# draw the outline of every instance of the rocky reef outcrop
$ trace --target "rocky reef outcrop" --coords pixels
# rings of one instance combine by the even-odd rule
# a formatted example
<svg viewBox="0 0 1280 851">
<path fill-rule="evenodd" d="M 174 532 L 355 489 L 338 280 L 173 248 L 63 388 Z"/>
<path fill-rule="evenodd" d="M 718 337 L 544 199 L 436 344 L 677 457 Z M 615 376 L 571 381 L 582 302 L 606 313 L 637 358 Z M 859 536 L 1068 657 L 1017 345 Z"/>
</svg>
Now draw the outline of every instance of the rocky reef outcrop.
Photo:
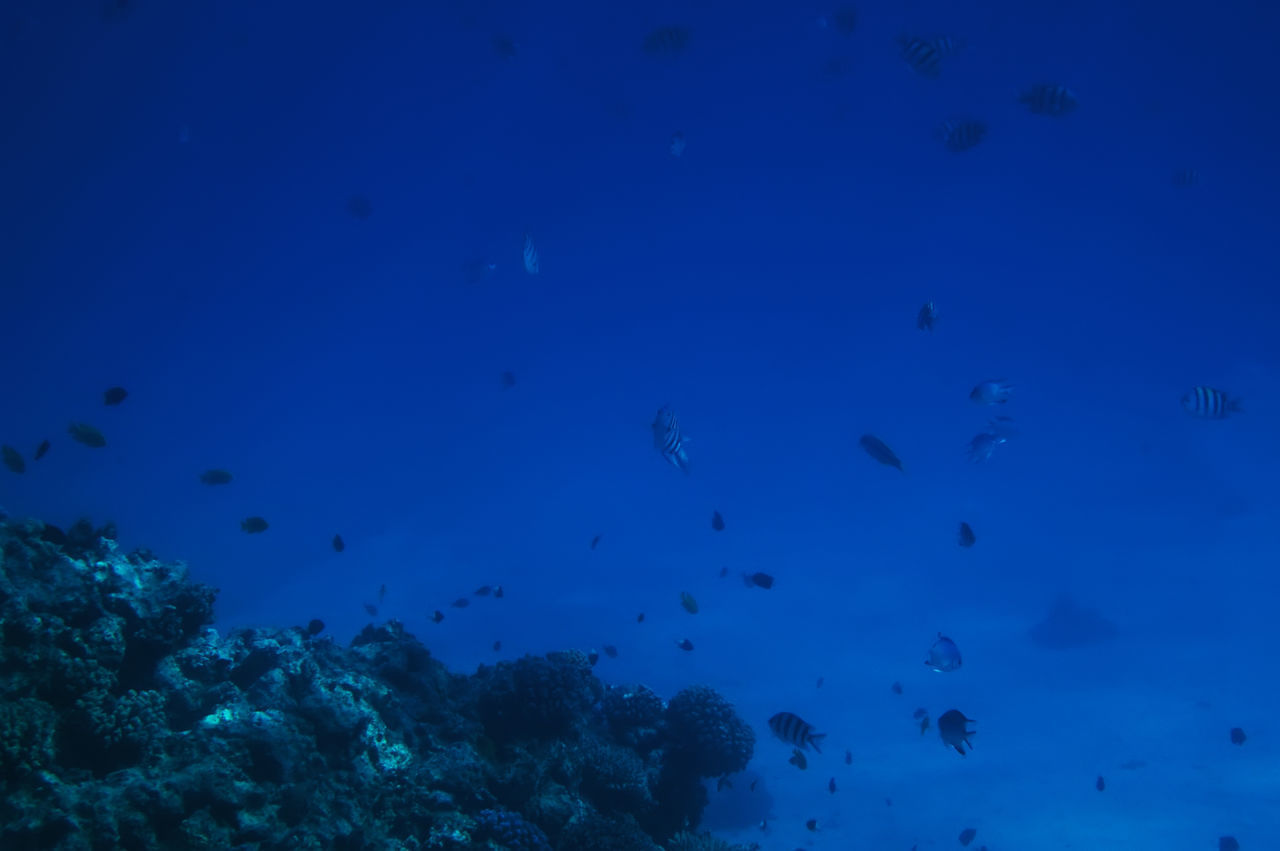
<svg viewBox="0 0 1280 851">
<path fill-rule="evenodd" d="M 321 626 L 236 630 L 224 636 L 211 627 L 215 590 L 189 580 L 184 565 L 159 561 L 148 552 L 120 553 L 113 529 L 82 522 L 66 531 L 34 521 L 0 523 L 0 848 L 17 849 L 510 849 L 514 851 L 651 851 L 662 848 L 729 850 L 731 846 L 695 831 L 706 799 L 702 778 L 740 771 L 751 758 L 755 736 L 724 698 L 709 688 L 692 686 L 666 702 L 644 686 L 606 687 L 582 653 L 563 652 L 499 663 L 467 676 L 451 673 L 396 621 L 369 626 L 346 648 L 324 636 Z"/>
</svg>

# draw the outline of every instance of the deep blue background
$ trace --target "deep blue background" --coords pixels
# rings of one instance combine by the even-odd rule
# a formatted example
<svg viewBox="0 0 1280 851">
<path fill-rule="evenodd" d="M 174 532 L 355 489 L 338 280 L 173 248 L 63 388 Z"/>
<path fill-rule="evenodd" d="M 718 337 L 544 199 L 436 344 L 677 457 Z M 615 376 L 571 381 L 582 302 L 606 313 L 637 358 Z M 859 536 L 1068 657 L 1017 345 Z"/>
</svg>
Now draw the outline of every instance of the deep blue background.
<svg viewBox="0 0 1280 851">
<path fill-rule="evenodd" d="M 6 2 L 0 19 L 0 361 L 4 366 L 0 440 L 29 454 L 47 436 L 55 446 L 22 477 L 0 472 L 0 504 L 65 525 L 82 515 L 119 523 L 123 543 L 188 561 L 196 578 L 220 586 L 219 625 L 299 623 L 319 615 L 343 638 L 369 620 L 360 606 L 388 586 L 380 615 L 401 618 L 443 658 L 464 668 L 501 655 L 614 642 L 623 653 L 602 676 L 646 680 L 667 691 L 701 678 L 745 701 L 749 683 L 789 709 L 819 673 L 873 674 L 875 689 L 910 670 L 937 629 L 985 622 L 994 646 L 1016 646 L 1056 593 L 1070 591 L 1157 647 L 1246 675 L 1272 665 L 1280 382 L 1275 249 L 1277 218 L 1276 7 L 1253 2 L 858 3 L 859 29 L 849 38 L 820 25 L 825 3 L 135 3 L 107 15 L 97 2 Z M 983 378 L 1013 380 L 1016 436 L 985 466 L 967 463 L 963 449 L 989 416 L 966 396 Z M 648 424 L 661 404 L 673 405 L 690 440 L 693 474 L 684 478 L 655 452 Z M 897 54 L 899 33 L 964 39 L 936 81 L 917 76 Z M 1198 383 L 1242 397 L 1246 413 L 1219 423 L 1189 418 L 1178 399 Z M 1028 114 L 1016 95 L 1037 81 L 1070 85 L 1082 105 L 1061 120 Z M 991 125 L 986 142 L 956 156 L 931 136 L 950 115 L 975 115 Z M 668 23 L 691 30 L 683 56 L 646 56 L 643 35 Z M 862 432 L 875 432 L 904 458 L 906 475 L 875 465 L 856 445 Z M 81 419 L 102 428 L 109 446 L 95 451 L 69 441 L 66 425 Z M 455 611 L 446 604 L 482 584 L 503 583 L 508 596 Z M 747 569 L 776 574 L 774 591 L 749 591 L 732 577 Z M 914 329 L 915 310 L 932 297 L 942 315 L 933 335 Z M 537 240 L 542 273 L 527 276 L 519 262 L 524 232 Z M 1269 684 L 1240 681 L 1240 703 L 1275 701 Z M 196 479 L 209 466 L 232 470 L 234 484 L 208 489 Z M 482 283 L 467 283 L 463 266 L 479 257 L 497 265 Z M 131 391 L 123 406 L 104 409 L 100 393 L 115 383 Z M 272 523 L 265 535 L 245 536 L 237 523 L 255 513 Z M 961 518 L 980 536 L 971 552 L 953 543 Z M 693 619 L 677 607 L 681 589 L 703 602 Z M 372 202 L 366 221 L 346 211 L 354 195 Z M 1180 168 L 1199 170 L 1199 186 L 1172 185 Z M 513 39 L 516 57 L 495 54 L 494 36 Z M 689 140 L 681 158 L 667 152 L 674 131 Z"/>
</svg>

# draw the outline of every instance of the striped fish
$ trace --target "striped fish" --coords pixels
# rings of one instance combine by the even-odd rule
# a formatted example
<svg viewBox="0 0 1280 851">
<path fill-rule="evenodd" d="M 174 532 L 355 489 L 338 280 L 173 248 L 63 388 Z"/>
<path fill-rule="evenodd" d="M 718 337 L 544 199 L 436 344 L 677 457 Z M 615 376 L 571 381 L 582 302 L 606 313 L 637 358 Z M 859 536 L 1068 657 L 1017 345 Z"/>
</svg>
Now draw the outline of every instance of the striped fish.
<svg viewBox="0 0 1280 851">
<path fill-rule="evenodd" d="M 930 39 L 915 37 L 900 36 L 897 40 L 904 60 L 918 73 L 927 78 L 938 78 L 940 71 L 940 63 L 943 58 L 957 51 L 961 46 L 960 41 L 947 37 L 941 37 Z"/>
<path fill-rule="evenodd" d="M 1196 386 L 1182 397 L 1182 406 L 1188 413 L 1201 418 L 1223 419 L 1234 413 L 1243 412 L 1239 401 L 1223 391 L 1205 386 Z"/>
<path fill-rule="evenodd" d="M 971 149 L 976 146 L 984 139 L 987 132 L 987 126 L 983 122 L 971 119 L 953 118 L 943 122 L 936 131 L 935 135 L 949 151 L 956 153 Z"/>
<path fill-rule="evenodd" d="M 1072 91 L 1062 85 L 1038 84 L 1023 92 L 1019 98 L 1019 102 L 1026 105 L 1032 113 L 1053 116 L 1060 116 L 1068 114 L 1076 108 L 1078 104 L 1077 98 Z"/>
<path fill-rule="evenodd" d="M 798 716 L 789 712 L 779 712 L 769 719 L 768 724 L 772 732 L 781 740 L 802 749 L 812 747 L 815 752 L 820 753 L 819 743 L 825 738 L 826 734 L 816 733 L 813 727 Z"/>
<path fill-rule="evenodd" d="M 1198 185 L 1200 181 L 1200 176 L 1198 170 L 1194 168 L 1182 168 L 1174 171 L 1171 177 L 1172 184 L 1177 187 L 1188 187 Z"/>
<path fill-rule="evenodd" d="M 539 261 L 538 252 L 533 239 L 529 233 L 524 234 L 523 251 L 523 261 L 524 267 L 529 274 L 534 275 L 539 274 Z"/>
<path fill-rule="evenodd" d="M 686 449 L 687 439 L 682 435 L 676 415 L 668 406 L 663 406 L 658 412 L 651 426 L 654 436 L 655 447 L 671 464 L 687 474 L 689 470 L 689 461 Z"/>
</svg>

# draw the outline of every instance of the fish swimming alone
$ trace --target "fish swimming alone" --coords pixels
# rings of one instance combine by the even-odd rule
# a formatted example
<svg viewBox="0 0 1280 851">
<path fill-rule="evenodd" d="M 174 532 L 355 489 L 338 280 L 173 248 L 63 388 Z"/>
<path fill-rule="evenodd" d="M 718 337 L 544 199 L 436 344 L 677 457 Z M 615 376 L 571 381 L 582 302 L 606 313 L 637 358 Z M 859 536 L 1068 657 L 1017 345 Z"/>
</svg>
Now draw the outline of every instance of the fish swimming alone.
<svg viewBox="0 0 1280 851">
<path fill-rule="evenodd" d="M 812 747 L 815 752 L 821 753 L 819 743 L 826 737 L 826 733 L 816 733 L 811 725 L 793 713 L 783 711 L 776 714 L 769 719 L 768 725 L 772 732 L 780 739 L 801 749 Z"/>
<path fill-rule="evenodd" d="M 957 541 L 959 545 L 964 548 L 972 547 L 976 541 L 976 537 L 970 525 L 966 522 L 961 522 L 957 534 Z"/>
<path fill-rule="evenodd" d="M 11 472 L 19 474 L 24 473 L 26 468 L 25 462 L 20 453 L 14 448 L 5 444 L 0 451 L 3 457 L 3 463 Z"/>
<path fill-rule="evenodd" d="M 698 614 L 699 608 L 696 599 L 688 592 L 682 591 L 680 595 L 681 605 L 685 610 L 691 614 Z"/>
<path fill-rule="evenodd" d="M 1057 117 L 1062 116 L 1074 111 L 1078 104 L 1075 94 L 1069 89 L 1061 85 L 1045 84 L 1037 84 L 1022 93 L 1019 98 L 1019 102 L 1025 105 L 1031 113 Z"/>
<path fill-rule="evenodd" d="M 917 315 L 917 328 L 922 331 L 927 331 L 931 332 L 938 317 L 935 302 L 931 299 L 921 307 Z"/>
<path fill-rule="evenodd" d="M 904 35 L 897 39 L 902 57 L 910 67 L 923 77 L 933 79 L 938 77 L 941 69 L 941 60 L 957 51 L 962 44 L 957 40 L 947 37 L 940 37 L 929 39 L 918 37 L 909 37 Z"/>
<path fill-rule="evenodd" d="M 1015 386 L 1003 379 L 997 380 L 988 380 L 980 382 L 972 389 L 969 395 L 970 400 L 978 404 L 986 405 L 999 404 L 1004 404 L 1010 399 Z"/>
<path fill-rule="evenodd" d="M 925 664 L 936 672 L 945 673 L 953 672 L 960 669 L 962 662 L 961 654 L 956 644 L 949 638 L 939 633 L 929 652 Z"/>
<path fill-rule="evenodd" d="M 1224 391 L 1205 386 L 1196 386 L 1182 397 L 1181 402 L 1184 410 L 1196 417 L 1212 419 L 1224 419 L 1234 413 L 1242 413 L 1241 402 Z"/>
<path fill-rule="evenodd" d="M 882 464 L 896 468 L 900 471 L 905 472 L 901 461 L 891 449 L 881 440 L 873 435 L 865 434 L 859 440 L 859 445 L 875 460 Z"/>
<path fill-rule="evenodd" d="M 230 483 L 233 479 L 232 474 L 226 470 L 216 469 L 211 469 L 204 472 L 200 475 L 200 481 L 204 484 L 210 486 L 222 485 Z"/>
<path fill-rule="evenodd" d="M 953 709 L 946 712 L 936 720 L 940 736 L 945 745 L 953 748 L 962 756 L 966 755 L 965 747 L 972 749 L 972 745 L 968 737 L 975 734 L 967 729 L 967 724 L 974 723 L 974 719 L 966 718 L 960 711 Z"/>
<path fill-rule="evenodd" d="M 743 572 L 744 583 L 749 587 L 759 587 L 767 590 L 773 587 L 774 581 L 773 576 L 762 572 L 757 572 L 749 574 Z"/>
<path fill-rule="evenodd" d="M 1003 435 L 990 432 L 984 432 L 971 439 L 967 452 L 969 459 L 975 463 L 981 463 L 989 460 L 993 453 L 995 448 L 1008 442 L 1008 438 Z"/>
<path fill-rule="evenodd" d="M 35 451 L 33 457 L 34 460 L 38 461 L 45 456 L 51 447 L 51 444 L 49 440 L 45 439 L 40 444 Z"/>
<path fill-rule="evenodd" d="M 682 434 L 677 417 L 669 406 L 663 406 L 657 413 L 651 427 L 654 437 L 655 448 L 675 467 L 685 473 L 689 474 L 689 461 L 686 445 L 688 441 Z"/>
<path fill-rule="evenodd" d="M 527 233 L 524 236 L 522 254 L 524 267 L 527 273 L 531 275 L 535 275 L 539 274 L 540 268 L 540 264 L 538 252 L 536 245 L 531 235 Z"/>
<path fill-rule="evenodd" d="M 113 406 L 121 404 L 127 398 L 128 394 L 127 390 L 122 387 L 116 386 L 108 389 L 103 393 L 104 404 L 108 406 Z"/>
<path fill-rule="evenodd" d="M 241 521 L 240 526 L 245 533 L 252 534 L 257 534 L 266 531 L 269 527 L 268 522 L 263 518 L 259 516 L 251 516 Z"/>
<path fill-rule="evenodd" d="M 87 423 L 73 423 L 68 428 L 68 432 L 73 439 L 82 444 L 94 448 L 101 448 L 106 446 L 106 441 L 101 431 Z"/>
<path fill-rule="evenodd" d="M 938 126 L 935 132 L 935 137 L 939 139 L 947 150 L 953 153 L 958 153 L 972 149 L 984 140 L 988 132 L 988 127 L 984 122 L 975 119 L 959 117 L 946 120 Z"/>
</svg>

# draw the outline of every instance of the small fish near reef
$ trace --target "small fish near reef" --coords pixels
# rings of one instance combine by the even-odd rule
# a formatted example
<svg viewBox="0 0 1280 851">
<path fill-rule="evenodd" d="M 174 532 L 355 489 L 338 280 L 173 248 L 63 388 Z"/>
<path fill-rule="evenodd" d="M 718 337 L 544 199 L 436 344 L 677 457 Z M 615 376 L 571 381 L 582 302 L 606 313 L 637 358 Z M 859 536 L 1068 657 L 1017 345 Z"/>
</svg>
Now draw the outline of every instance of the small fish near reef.
<svg viewBox="0 0 1280 851">
<path fill-rule="evenodd" d="M 666 460 L 678 469 L 687 474 L 689 473 L 689 460 L 686 447 L 687 440 L 683 435 L 676 415 L 669 406 L 663 406 L 657 413 L 651 427 L 653 434 L 655 447 Z"/>
<path fill-rule="evenodd" d="M 975 723 L 973 719 L 966 718 L 960 711 L 954 709 L 948 711 L 937 719 L 937 724 L 940 736 L 944 744 L 954 749 L 962 756 L 966 755 L 965 747 L 972 749 L 972 745 L 969 741 L 968 737 L 975 734 L 967 729 L 968 724 Z"/>
<path fill-rule="evenodd" d="M 204 485 L 211 486 L 215 486 L 229 484 L 233 479 L 232 474 L 225 470 L 217 469 L 210 469 L 202 473 L 199 478 Z"/>
<path fill-rule="evenodd" d="M 869 434 L 864 434 L 859 440 L 859 444 L 868 455 L 881 464 L 892 467 L 905 473 L 902 462 L 890 448 L 881 439 Z"/>
<path fill-rule="evenodd" d="M 93 448 L 101 448 L 106 446 L 106 441 L 101 431 L 87 423 L 73 423 L 68 428 L 68 432 L 73 439 L 86 446 Z"/>
<path fill-rule="evenodd" d="M 964 548 L 971 548 L 976 542 L 976 536 L 971 526 L 966 522 L 961 522 L 958 529 L 957 536 L 957 541 L 958 545 Z"/>
<path fill-rule="evenodd" d="M 1224 419 L 1233 414 L 1242 412 L 1241 402 L 1224 391 L 1205 386 L 1196 386 L 1182 397 L 1182 407 L 1190 414 L 1199 418 L 1214 419 Z"/>
<path fill-rule="evenodd" d="M 695 598 L 687 592 L 682 591 L 680 595 L 681 606 L 690 614 L 697 614 L 700 609 Z"/>
<path fill-rule="evenodd" d="M 104 391 L 103 398 L 105 406 L 115 406 L 120 404 L 128 397 L 128 392 L 124 387 L 115 386 Z"/>
<path fill-rule="evenodd" d="M 812 726 L 794 713 L 784 711 L 777 713 L 768 720 L 768 726 L 778 739 L 802 749 L 812 747 L 815 752 L 820 753 L 819 743 L 826 737 L 826 733 L 816 733 Z"/>
<path fill-rule="evenodd" d="M 917 326 L 918 330 L 932 332 L 935 324 L 938 318 L 935 302 L 931 300 L 922 305 L 917 314 Z"/>
<path fill-rule="evenodd" d="M 939 632 L 935 641 L 930 648 L 925 664 L 931 669 L 937 672 L 944 673 L 953 672 L 960 669 L 962 664 L 961 654 L 956 643 Z"/>
<path fill-rule="evenodd" d="M 0 450 L 3 457 L 3 463 L 10 471 L 16 474 L 24 473 L 26 468 L 25 462 L 20 453 L 14 448 L 8 445 L 4 445 Z"/>
<path fill-rule="evenodd" d="M 263 518 L 259 516 L 251 516 L 241 521 L 240 526 L 241 530 L 248 534 L 258 534 L 266 531 L 269 527 L 268 522 Z"/>
<path fill-rule="evenodd" d="M 1078 104 L 1075 94 L 1069 89 L 1061 85 L 1045 84 L 1037 84 L 1020 94 L 1019 102 L 1023 104 L 1034 114 L 1056 117 L 1063 116 L 1075 110 Z"/>
</svg>

